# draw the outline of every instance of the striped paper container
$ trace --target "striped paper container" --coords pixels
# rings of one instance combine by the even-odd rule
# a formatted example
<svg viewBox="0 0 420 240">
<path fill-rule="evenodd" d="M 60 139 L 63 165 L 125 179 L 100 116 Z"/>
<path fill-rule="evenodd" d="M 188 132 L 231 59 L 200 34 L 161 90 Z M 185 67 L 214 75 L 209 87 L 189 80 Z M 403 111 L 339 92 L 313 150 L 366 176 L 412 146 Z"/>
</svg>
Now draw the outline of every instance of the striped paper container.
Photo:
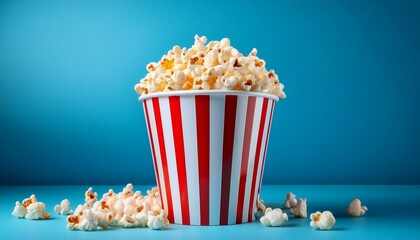
<svg viewBox="0 0 420 240">
<path fill-rule="evenodd" d="M 243 91 L 201 90 L 163 92 L 144 95 L 139 98 L 143 105 L 148 131 L 156 178 L 161 196 L 163 208 L 168 211 L 168 218 L 171 223 L 190 225 L 215 225 L 238 224 L 255 220 L 256 204 L 260 190 L 274 106 L 278 99 L 275 95 Z"/>
</svg>

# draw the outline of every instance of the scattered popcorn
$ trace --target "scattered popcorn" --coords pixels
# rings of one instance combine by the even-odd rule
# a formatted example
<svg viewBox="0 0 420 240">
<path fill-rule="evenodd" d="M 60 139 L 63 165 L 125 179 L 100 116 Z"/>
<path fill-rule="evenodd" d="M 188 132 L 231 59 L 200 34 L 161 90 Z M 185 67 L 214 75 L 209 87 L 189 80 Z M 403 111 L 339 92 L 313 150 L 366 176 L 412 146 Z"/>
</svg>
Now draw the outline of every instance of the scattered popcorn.
<svg viewBox="0 0 420 240">
<path fill-rule="evenodd" d="M 307 216 L 307 206 L 306 202 L 307 202 L 306 198 L 302 199 L 301 197 L 297 202 L 296 206 L 292 208 L 290 208 L 290 211 L 295 217 L 300 218 L 306 218 Z"/>
<path fill-rule="evenodd" d="M 13 209 L 12 215 L 17 218 L 24 218 L 27 212 L 27 209 L 18 201 L 16 201 L 14 211 Z"/>
<path fill-rule="evenodd" d="M 296 195 L 291 192 L 290 191 L 287 195 L 286 199 L 284 203 L 284 207 L 288 208 L 292 208 L 296 207 L 297 204 Z"/>
<path fill-rule="evenodd" d="M 286 213 L 283 213 L 281 209 L 279 208 L 271 209 L 273 208 L 267 208 L 264 216 L 260 218 L 260 222 L 265 226 L 267 227 L 274 226 L 272 227 L 280 226 L 286 221 L 288 221 L 288 217 Z"/>
<path fill-rule="evenodd" d="M 69 200 L 67 199 L 65 199 L 61 201 L 60 205 L 56 205 L 54 208 L 54 212 L 56 212 L 58 214 L 65 215 L 69 215 L 73 213 L 71 209 Z"/>
<path fill-rule="evenodd" d="M 257 57 L 257 51 L 254 47 L 247 57 L 241 53 L 230 45 L 230 41 L 227 37 L 219 41 L 212 41 L 205 45 L 207 38 L 196 35 L 194 45 L 188 49 L 175 46 L 156 63 L 149 63 L 146 67 L 148 73 L 134 88 L 138 94 L 142 95 L 156 92 L 182 90 L 236 90 L 253 91 L 273 94 L 282 98 L 287 97 L 283 91 L 284 85 L 280 83 L 278 77 L 273 70 L 267 71 L 265 61 Z"/>
<path fill-rule="evenodd" d="M 42 202 L 34 202 L 27 207 L 27 212 L 25 216 L 25 218 L 34 220 L 41 219 L 48 219 L 50 216 L 50 214 L 46 212 L 45 211 L 45 204 Z"/>
<path fill-rule="evenodd" d="M 147 195 L 144 197 L 140 191 L 133 192 L 133 184 L 127 184 L 121 193 L 116 193 L 111 189 L 103 195 L 102 199 L 97 200 L 97 193 L 93 193 L 90 187 L 85 194 L 85 203 L 82 205 L 78 205 L 73 214 L 67 217 L 67 228 L 73 230 L 81 230 L 90 231 L 100 229 L 106 229 L 112 226 L 117 226 L 126 228 L 143 227 L 148 227 L 152 229 L 159 229 L 166 228 L 169 223 L 166 212 L 162 209 L 160 196 L 157 187 L 147 191 Z"/>
<path fill-rule="evenodd" d="M 147 226 L 152 229 L 155 230 L 159 230 L 163 228 L 166 228 L 169 224 L 169 222 L 167 218 L 167 213 L 164 209 L 158 208 L 156 208 L 149 211 L 148 212 L 148 219 Z"/>
<path fill-rule="evenodd" d="M 361 201 L 358 199 L 354 199 L 350 204 L 348 208 L 347 209 L 347 213 L 352 216 L 354 217 L 363 216 L 368 209 L 366 206 L 361 206 Z"/>
<path fill-rule="evenodd" d="M 321 213 L 322 212 L 317 211 L 316 213 L 312 213 L 310 216 L 311 220 L 310 225 L 313 229 L 328 230 L 332 228 L 336 221 L 333 215 L 330 211 L 325 211 Z"/>
<path fill-rule="evenodd" d="M 21 204 L 18 200 L 15 204 L 15 207 L 12 213 L 13 216 L 17 218 L 24 218 L 33 220 L 42 219 L 48 219 L 51 215 L 45 211 L 45 204 L 42 202 L 38 202 L 38 201 L 33 193 L 29 198 L 25 198 Z"/>
</svg>

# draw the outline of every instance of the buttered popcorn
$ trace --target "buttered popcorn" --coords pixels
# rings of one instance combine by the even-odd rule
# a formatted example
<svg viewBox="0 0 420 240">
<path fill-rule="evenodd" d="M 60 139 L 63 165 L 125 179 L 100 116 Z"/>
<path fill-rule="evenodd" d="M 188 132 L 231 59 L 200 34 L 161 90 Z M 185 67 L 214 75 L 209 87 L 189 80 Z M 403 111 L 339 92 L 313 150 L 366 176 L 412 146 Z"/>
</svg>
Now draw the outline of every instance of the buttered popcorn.
<svg viewBox="0 0 420 240">
<path fill-rule="evenodd" d="M 257 57 L 257 50 L 254 48 L 246 57 L 241 53 L 230 45 L 230 41 L 227 37 L 219 41 L 210 41 L 206 46 L 207 38 L 196 35 L 194 45 L 188 49 L 175 46 L 157 62 L 149 63 L 146 67 L 148 74 L 134 87 L 137 93 L 142 95 L 157 92 L 183 90 L 237 90 L 261 92 L 273 94 L 281 98 L 287 97 L 283 91 L 284 86 L 280 81 L 274 70 L 267 71 L 265 61 Z"/>
</svg>

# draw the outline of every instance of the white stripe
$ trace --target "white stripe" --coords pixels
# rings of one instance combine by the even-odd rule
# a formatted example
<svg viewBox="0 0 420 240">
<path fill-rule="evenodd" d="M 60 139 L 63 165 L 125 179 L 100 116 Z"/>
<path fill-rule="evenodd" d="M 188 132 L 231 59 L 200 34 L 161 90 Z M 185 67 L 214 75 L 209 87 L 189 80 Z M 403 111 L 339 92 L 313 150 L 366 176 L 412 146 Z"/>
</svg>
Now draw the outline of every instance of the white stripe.
<svg viewBox="0 0 420 240">
<path fill-rule="evenodd" d="M 148 126 L 153 124 L 152 123 L 151 120 L 148 119 L 148 115 L 150 110 L 147 105 L 147 109 L 147 114 L 146 112 L 146 107 L 145 109 L 143 104 L 144 111 L 145 121 L 147 129 L 147 133 L 149 138 L 149 143 L 151 151 L 151 155 L 152 159 L 155 173 L 156 183 L 157 185 L 159 181 L 158 180 L 159 177 L 156 170 L 157 170 L 157 166 L 154 163 L 155 163 L 154 154 L 154 148 L 152 148 L 152 142 L 154 146 L 154 144 L 151 133 L 151 126 L 150 127 Z M 148 105 L 147 104 L 146 100 L 145 102 L 144 100 L 144 104 L 145 104 Z M 149 117 L 150 119 L 150 116 Z"/>
<path fill-rule="evenodd" d="M 261 117 L 262 107 L 262 98 L 258 97 L 255 102 L 255 107 L 253 121 L 251 136 L 249 155 L 248 162 L 246 180 L 244 199 L 244 203 L 242 219 L 243 222 L 248 222 L 248 216 L 250 197 L 252 182 L 253 173 L 255 158 L 256 147 L 258 138 L 259 125 Z"/>
<path fill-rule="evenodd" d="M 264 169 L 265 165 L 262 165 L 265 160 L 264 158 L 264 154 L 266 157 L 266 150 L 267 152 L 266 146 L 266 142 L 268 147 L 268 145 L 269 135 L 270 128 L 269 130 L 270 122 L 271 119 L 272 121 L 272 115 L 274 115 L 274 108 L 272 114 L 271 111 L 272 105 L 276 104 L 274 100 L 269 100 L 269 103 L 267 109 L 267 116 L 265 129 L 264 136 L 262 140 L 262 147 L 260 163 L 261 166 L 259 168 L 263 170 L 258 172 L 260 173 L 261 172 L 261 176 L 259 176 L 258 183 L 260 183 L 257 189 L 258 191 L 258 188 L 261 188 L 262 182 L 260 179 L 264 179 L 263 178 Z"/>
<path fill-rule="evenodd" d="M 160 192 L 164 206 L 167 211 L 168 205 L 168 203 L 166 194 L 166 190 L 163 171 L 162 162 L 160 151 L 160 147 L 158 139 L 155 116 L 154 114 L 154 110 L 152 102 L 152 99 L 148 100 L 147 100 L 146 104 L 147 104 L 150 121 L 151 130 L 153 138 L 153 142 L 154 144 L 157 168 L 159 172 Z"/>
<path fill-rule="evenodd" d="M 238 96 L 237 101 L 237 107 L 236 114 L 234 140 L 232 161 L 230 191 L 229 205 L 229 209 L 228 224 L 236 224 L 236 217 L 238 196 L 240 175 L 243 144 L 244 135 L 245 127 L 245 119 L 246 119 L 248 96 Z"/>
<path fill-rule="evenodd" d="M 209 212 L 210 214 L 210 225 L 220 225 L 220 209 L 221 193 L 222 171 L 223 147 L 224 120 L 225 102 L 225 96 L 211 96 L 210 99 L 210 167 L 210 189 L 210 200 L 209 204 L 210 208 Z"/>
<path fill-rule="evenodd" d="M 196 120 L 195 103 L 194 96 L 181 96 L 180 99 L 181 110 L 181 114 L 183 129 L 184 144 L 186 168 L 188 192 L 189 199 L 190 223 L 192 225 L 200 225 L 200 207 L 199 188 L 198 165 L 197 138 L 196 124 Z"/>
<path fill-rule="evenodd" d="M 159 98 L 161 112 L 163 132 L 164 136 L 166 151 L 168 171 L 169 175 L 172 201 L 174 217 L 174 222 L 177 223 L 182 224 L 182 220 L 180 198 L 177 168 L 175 151 L 173 135 L 171 118 L 169 100 L 168 96 Z"/>
<path fill-rule="evenodd" d="M 266 113 L 266 117 L 264 122 L 263 135 L 262 134 L 260 153 L 258 157 L 259 161 L 256 178 L 256 183 L 254 191 L 253 209 L 254 214 L 256 211 L 256 202 L 259 196 L 258 197 L 258 192 L 261 174 L 260 175 L 263 162 L 263 159 L 265 147 L 265 141 L 267 134 L 268 127 L 269 123 L 271 106 L 272 101 L 268 100 L 267 108 Z"/>
</svg>

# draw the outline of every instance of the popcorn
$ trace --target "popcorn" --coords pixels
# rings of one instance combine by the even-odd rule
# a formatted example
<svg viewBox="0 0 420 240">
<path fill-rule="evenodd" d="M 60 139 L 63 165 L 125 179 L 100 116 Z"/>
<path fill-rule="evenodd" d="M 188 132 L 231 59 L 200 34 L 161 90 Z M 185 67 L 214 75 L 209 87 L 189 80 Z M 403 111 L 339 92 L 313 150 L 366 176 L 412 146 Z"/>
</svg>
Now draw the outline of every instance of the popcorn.
<svg viewBox="0 0 420 240">
<path fill-rule="evenodd" d="M 15 207 L 12 213 L 13 216 L 17 218 L 24 218 L 33 220 L 42 219 L 48 219 L 51 215 L 45 211 L 45 204 L 42 202 L 38 202 L 38 201 L 33 193 L 29 198 L 25 198 L 21 204 L 18 200 L 15 204 Z"/>
<path fill-rule="evenodd" d="M 90 207 L 97 201 L 97 197 L 98 195 L 95 191 L 95 193 L 92 192 L 92 188 L 90 187 L 85 193 L 85 204 Z"/>
<path fill-rule="evenodd" d="M 18 201 L 16 201 L 14 211 L 13 209 L 12 215 L 17 218 L 24 218 L 27 212 L 27 209 Z"/>
<path fill-rule="evenodd" d="M 50 214 L 45 211 L 45 204 L 42 202 L 34 202 L 27 207 L 27 212 L 25 216 L 25 218 L 34 220 L 41 219 L 48 219 L 50 216 Z"/>
<path fill-rule="evenodd" d="M 78 226 L 80 230 L 84 230 L 88 231 L 97 230 L 98 228 L 98 221 L 94 214 L 94 212 L 90 209 L 84 209 L 83 211 L 83 215 L 82 220 L 79 224 L 79 226 Z"/>
<path fill-rule="evenodd" d="M 142 211 L 140 212 L 135 215 L 135 217 L 137 224 L 138 227 L 147 227 L 148 225 L 148 214 L 145 213 L 145 211 Z"/>
<path fill-rule="evenodd" d="M 263 200 L 258 198 L 257 201 L 257 212 L 264 213 L 266 209 L 266 207 Z"/>
<path fill-rule="evenodd" d="M 368 209 L 366 206 L 361 206 L 361 201 L 358 199 L 354 199 L 350 204 L 348 208 L 347 209 L 347 213 L 352 216 L 354 217 L 363 216 Z"/>
<path fill-rule="evenodd" d="M 148 219 L 147 226 L 152 229 L 155 230 L 159 230 L 163 228 L 166 228 L 169 224 L 169 222 L 167 218 L 167 213 L 164 209 L 158 208 L 156 208 L 149 211 L 148 212 Z"/>
<path fill-rule="evenodd" d="M 267 208 L 263 217 L 261 217 L 260 221 L 264 226 L 268 227 L 273 226 L 273 227 L 280 226 L 286 221 L 288 221 L 288 217 L 286 213 L 283 213 L 281 209 L 279 208 L 271 209 L 273 208 Z"/>
<path fill-rule="evenodd" d="M 133 184 L 127 184 L 121 193 L 115 193 L 111 188 L 107 193 L 103 194 L 101 199 L 97 200 L 97 193 L 93 193 L 90 187 L 85 194 L 85 205 L 78 205 L 73 214 L 67 217 L 67 228 L 71 230 L 78 230 L 91 231 L 99 229 L 106 229 L 112 226 L 118 226 L 126 228 L 137 227 L 145 227 L 149 226 L 153 229 L 159 229 L 166 228 L 169 223 L 166 212 L 162 209 L 160 195 L 157 187 L 147 191 L 147 195 L 144 197 L 140 191 L 133 192 Z"/>
<path fill-rule="evenodd" d="M 280 83 L 278 77 L 273 70 L 267 71 L 265 61 L 257 57 L 257 51 L 254 47 L 247 57 L 241 53 L 230 45 L 230 41 L 227 37 L 219 41 L 211 41 L 206 46 L 207 38 L 195 35 L 195 41 L 193 46 L 188 49 L 175 46 L 155 64 L 155 62 L 149 63 L 146 67 L 148 73 L 134 88 L 137 93 L 142 95 L 157 92 L 183 90 L 234 90 L 253 91 L 273 94 L 281 98 L 285 98 L 284 85 Z"/>
<path fill-rule="evenodd" d="M 82 222 L 84 213 L 83 212 L 87 206 L 79 204 L 75 210 L 73 214 L 74 215 L 69 215 L 67 218 L 67 228 L 71 230 L 80 229 L 81 229 L 81 227 L 80 223 Z"/>
<path fill-rule="evenodd" d="M 316 213 L 312 213 L 310 216 L 311 220 L 310 225 L 313 229 L 328 230 L 332 228 L 336 221 L 333 215 L 330 211 L 325 211 L 321 213 L 322 212 L 317 211 Z"/>
<path fill-rule="evenodd" d="M 126 228 L 136 227 L 137 226 L 135 217 L 133 217 L 130 215 L 126 215 L 124 214 L 118 223 L 118 225 L 123 227 Z"/>
<path fill-rule="evenodd" d="M 306 198 L 302 199 L 301 197 L 297 202 L 296 206 L 292 208 L 290 208 L 290 211 L 295 217 L 300 218 L 306 218 L 307 216 L 307 206 L 306 202 L 307 202 Z"/>
<path fill-rule="evenodd" d="M 31 198 L 26 198 L 22 201 L 22 205 L 26 208 L 31 204 L 37 202 L 37 200 L 34 194 L 33 194 L 29 197 Z"/>
<path fill-rule="evenodd" d="M 284 203 L 284 207 L 289 208 L 293 208 L 297 206 L 297 204 L 296 195 L 291 192 L 290 191 L 287 195 L 286 199 Z"/>
<path fill-rule="evenodd" d="M 69 215 L 73 213 L 70 207 L 70 203 L 68 199 L 65 199 L 61 201 L 60 205 L 56 205 L 54 208 L 54 212 L 56 212 L 58 214 L 65 215 Z"/>
<path fill-rule="evenodd" d="M 133 186 L 131 183 L 127 184 L 125 188 L 124 187 L 122 192 L 117 195 L 122 198 L 126 198 L 132 196 L 133 194 Z"/>
<path fill-rule="evenodd" d="M 115 215 L 113 212 L 103 213 L 105 212 L 101 212 L 97 211 L 99 212 L 95 212 L 96 217 L 98 220 L 98 226 L 102 228 L 102 229 L 106 229 L 111 225 L 114 223 L 115 219 Z"/>
</svg>

